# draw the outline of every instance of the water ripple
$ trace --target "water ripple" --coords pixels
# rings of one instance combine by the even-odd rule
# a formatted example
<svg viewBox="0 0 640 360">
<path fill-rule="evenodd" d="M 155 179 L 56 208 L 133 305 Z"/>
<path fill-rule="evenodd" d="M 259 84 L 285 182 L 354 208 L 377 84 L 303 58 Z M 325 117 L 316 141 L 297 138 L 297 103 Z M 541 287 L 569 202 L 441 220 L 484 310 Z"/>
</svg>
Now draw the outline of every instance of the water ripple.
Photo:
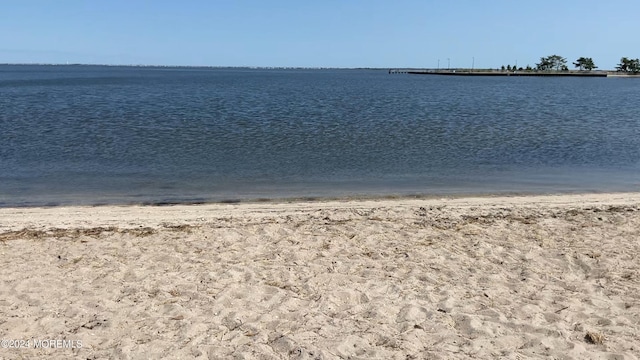
<svg viewBox="0 0 640 360">
<path fill-rule="evenodd" d="M 384 71 L 177 69 L 86 67 L 31 67 L 15 69 L 3 65 L 0 70 L 0 166 L 0 200 L 6 204 L 31 200 L 49 193 L 64 198 L 107 196 L 128 200 L 133 193 L 151 198 L 166 196 L 168 189 L 176 189 L 174 197 L 207 198 L 260 195 L 265 196 L 347 193 L 422 192 L 542 191 L 594 190 L 637 190 L 640 171 L 640 108 L 633 104 L 640 82 L 617 79 L 440 77 L 388 75 Z"/>
</svg>

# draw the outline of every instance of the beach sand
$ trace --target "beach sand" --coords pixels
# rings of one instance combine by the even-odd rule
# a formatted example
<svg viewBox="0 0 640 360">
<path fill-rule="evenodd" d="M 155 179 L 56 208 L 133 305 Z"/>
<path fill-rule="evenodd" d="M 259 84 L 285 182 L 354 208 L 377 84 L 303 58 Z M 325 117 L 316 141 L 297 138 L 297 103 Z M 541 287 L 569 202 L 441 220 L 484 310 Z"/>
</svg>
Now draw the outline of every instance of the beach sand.
<svg viewBox="0 0 640 360">
<path fill-rule="evenodd" d="M 107 359 L 187 358 L 214 359 L 528 359 L 639 359 L 640 351 L 640 193 L 545 196 L 367 200 L 162 206 L 135 206 L 12 208 L 0 209 L 1 286 L 0 291 L 0 335 L 3 340 L 0 358 Z M 13 339 L 30 340 L 29 348 L 3 348 Z M 48 344 L 50 348 L 42 348 L 42 340 L 67 340 Z"/>
</svg>

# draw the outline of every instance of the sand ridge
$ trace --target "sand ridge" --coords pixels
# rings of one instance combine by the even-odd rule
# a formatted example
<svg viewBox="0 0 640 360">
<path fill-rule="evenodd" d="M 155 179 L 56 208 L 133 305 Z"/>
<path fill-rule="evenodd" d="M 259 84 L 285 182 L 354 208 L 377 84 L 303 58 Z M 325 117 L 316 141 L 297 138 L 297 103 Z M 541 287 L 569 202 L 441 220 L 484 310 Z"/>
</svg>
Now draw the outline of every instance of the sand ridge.
<svg viewBox="0 0 640 360">
<path fill-rule="evenodd" d="M 120 206 L 0 209 L 0 249 L 2 256 L 0 333 L 4 339 L 39 338 L 83 340 L 81 349 L 0 349 L 1 358 L 132 358 L 349 359 L 445 359 L 488 358 L 638 359 L 640 351 L 640 193 L 545 196 L 377 200 L 285 203 L 221 204 L 158 207 Z"/>
</svg>

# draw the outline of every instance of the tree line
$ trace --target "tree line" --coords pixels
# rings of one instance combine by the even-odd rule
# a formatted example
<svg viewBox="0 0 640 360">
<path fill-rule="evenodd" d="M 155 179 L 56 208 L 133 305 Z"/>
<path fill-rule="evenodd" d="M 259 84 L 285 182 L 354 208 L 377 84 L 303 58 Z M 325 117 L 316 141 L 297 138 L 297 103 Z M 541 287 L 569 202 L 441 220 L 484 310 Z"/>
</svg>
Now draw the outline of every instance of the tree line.
<svg viewBox="0 0 640 360">
<path fill-rule="evenodd" d="M 526 68 L 514 66 L 513 67 L 509 65 L 505 68 L 504 64 L 501 68 L 502 71 L 568 71 L 567 59 L 556 54 L 540 58 L 540 62 L 536 64 L 536 68 L 531 68 L 528 64 Z M 616 71 L 621 72 L 632 73 L 636 74 L 640 73 L 640 59 L 631 59 L 626 57 L 622 57 L 619 64 L 616 67 Z M 579 57 L 573 64 L 575 68 L 581 71 L 591 71 L 598 68 L 591 57 Z"/>
</svg>

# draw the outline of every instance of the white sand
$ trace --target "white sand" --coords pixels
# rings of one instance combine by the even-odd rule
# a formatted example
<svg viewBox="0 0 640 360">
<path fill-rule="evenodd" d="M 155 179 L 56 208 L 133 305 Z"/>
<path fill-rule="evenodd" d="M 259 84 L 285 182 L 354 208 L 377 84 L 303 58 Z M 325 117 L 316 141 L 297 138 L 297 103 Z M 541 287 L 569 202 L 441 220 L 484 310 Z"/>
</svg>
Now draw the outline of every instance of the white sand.
<svg viewBox="0 0 640 360">
<path fill-rule="evenodd" d="M 0 348 L 0 358 L 98 358 L 377 359 L 465 359 L 469 358 L 639 359 L 640 351 L 640 193 L 616 194 L 440 199 L 418 199 L 146 207 L 131 206 L 0 209 L 0 250 L 2 254 L 0 300 L 0 337 L 32 341 L 29 349 Z M 77 349 L 35 349 L 33 339 L 74 340 Z M 586 334 L 602 340 L 602 344 L 592 344 Z"/>
</svg>

